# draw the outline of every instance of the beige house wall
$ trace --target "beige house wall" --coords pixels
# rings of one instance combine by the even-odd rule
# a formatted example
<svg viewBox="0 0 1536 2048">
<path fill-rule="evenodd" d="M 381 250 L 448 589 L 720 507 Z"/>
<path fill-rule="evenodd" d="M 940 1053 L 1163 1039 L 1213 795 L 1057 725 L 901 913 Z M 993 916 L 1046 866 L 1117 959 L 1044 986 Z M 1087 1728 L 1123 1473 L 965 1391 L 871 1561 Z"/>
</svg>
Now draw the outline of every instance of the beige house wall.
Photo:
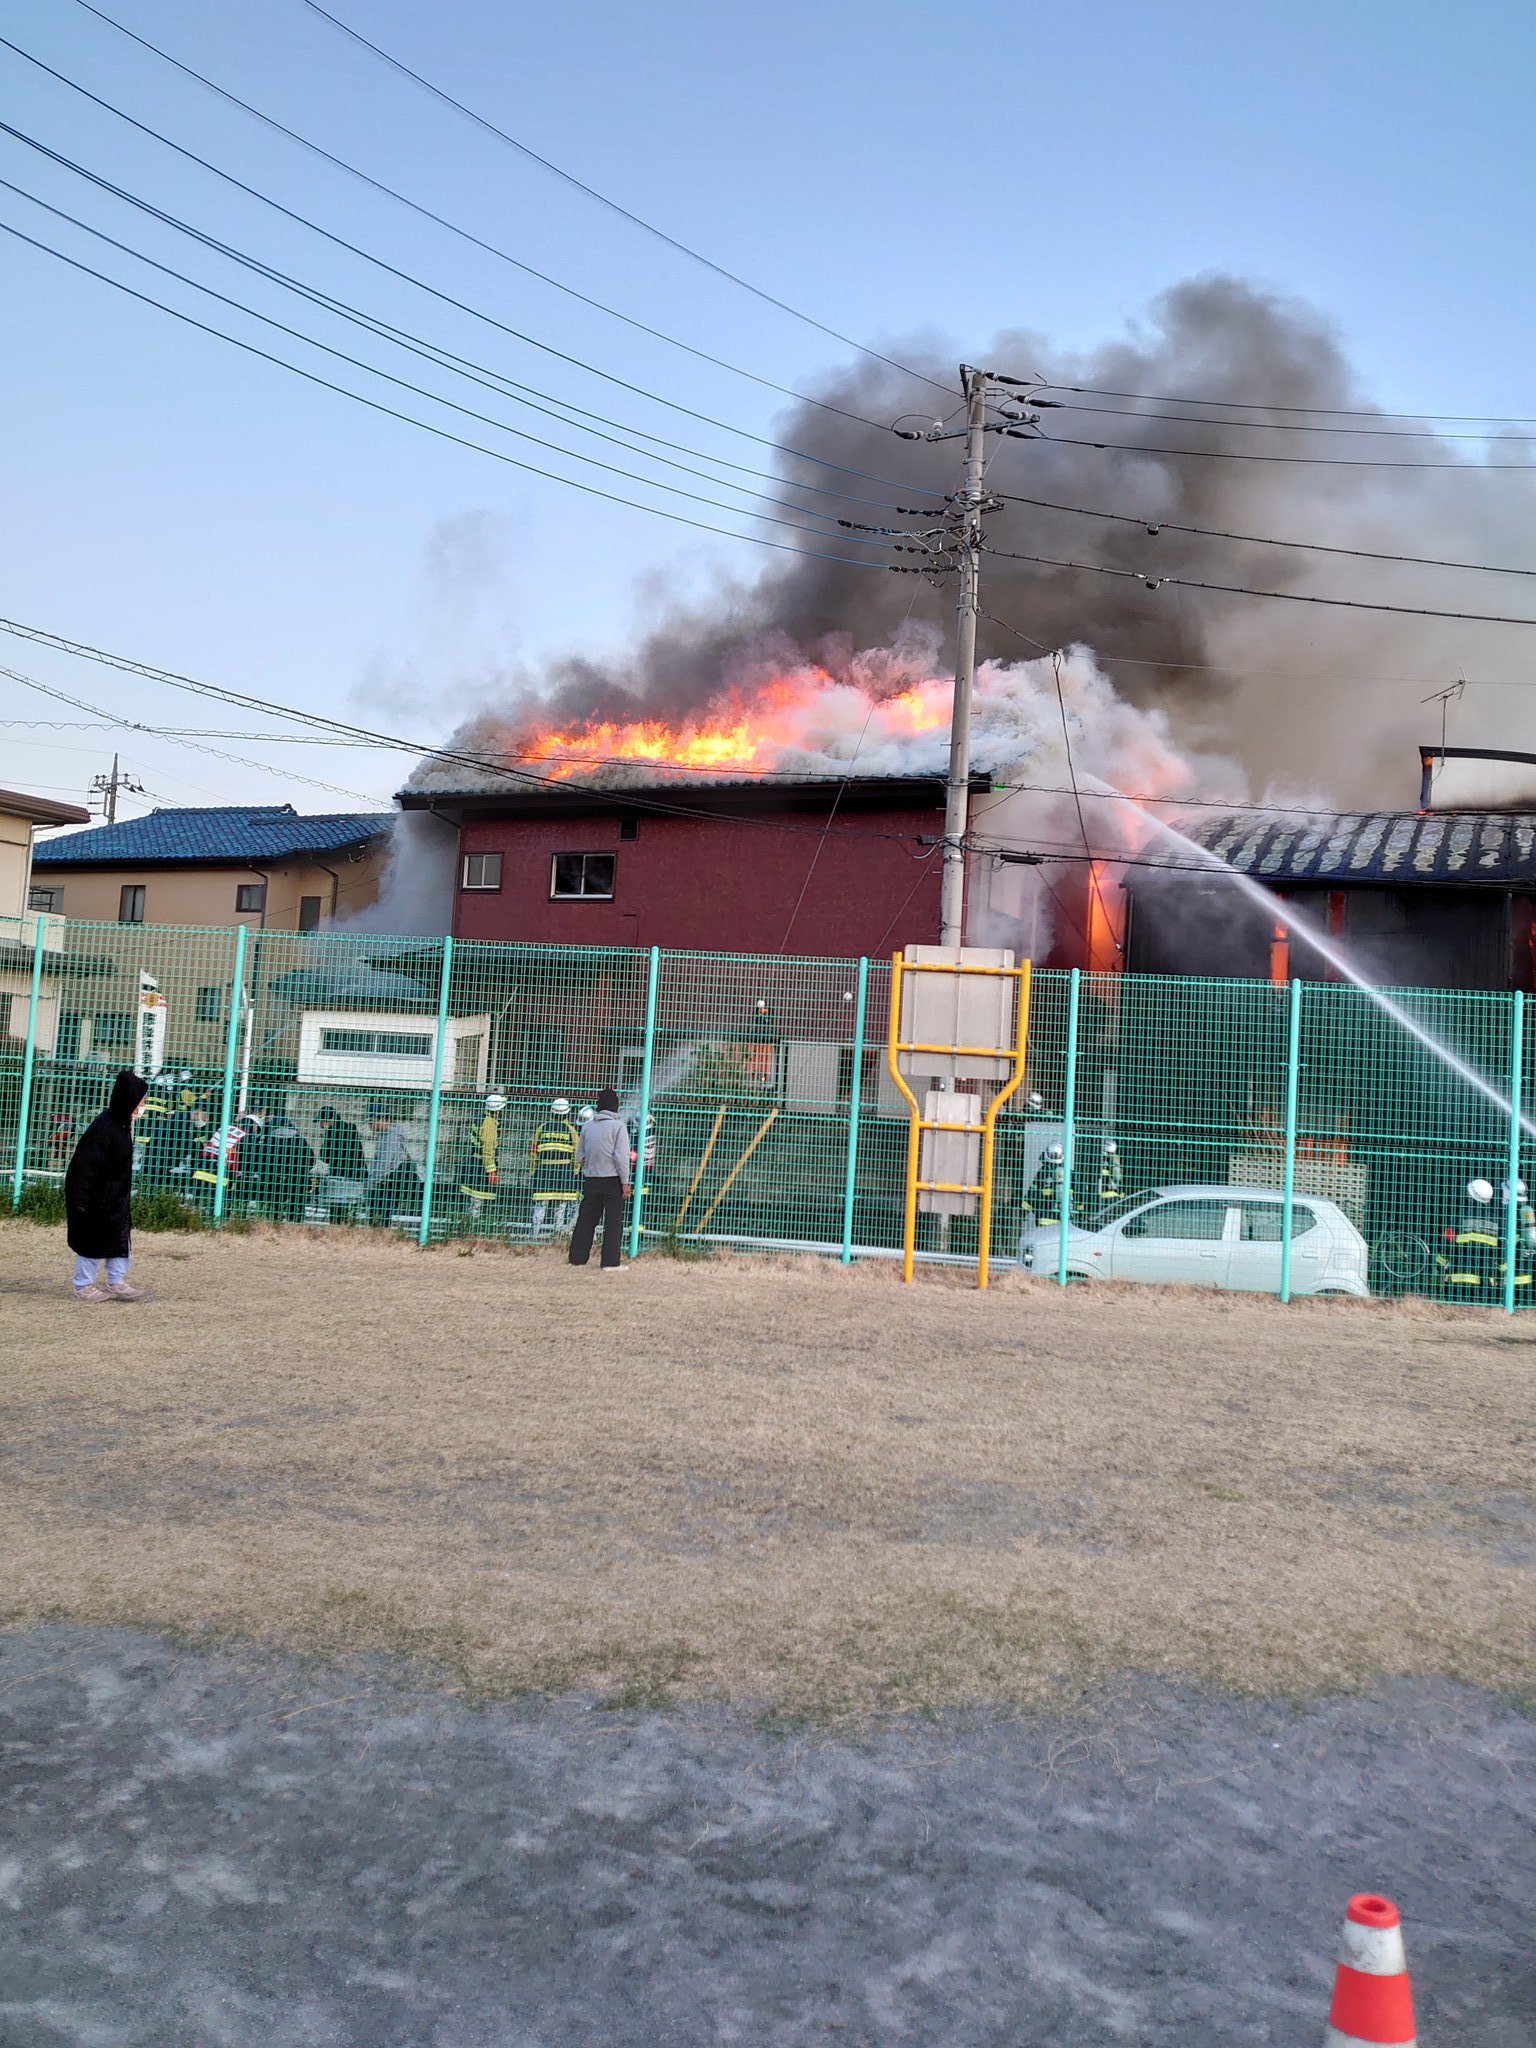
<svg viewBox="0 0 1536 2048">
<path fill-rule="evenodd" d="M 301 900 L 308 895 L 320 899 L 322 931 L 376 902 L 385 861 L 387 842 L 379 842 L 354 861 L 342 855 L 322 866 L 303 860 L 257 868 L 179 866 L 172 868 L 39 869 L 35 884 L 64 892 L 62 901 L 54 906 L 73 922 L 119 923 L 123 887 L 137 885 L 145 888 L 144 923 L 169 925 L 246 926 L 252 930 L 298 930 Z M 267 883 L 265 913 L 236 911 L 239 887 Z"/>
<path fill-rule="evenodd" d="M 0 811 L 0 916 L 19 915 L 26 910 L 30 874 L 33 825 L 29 819 Z"/>
</svg>

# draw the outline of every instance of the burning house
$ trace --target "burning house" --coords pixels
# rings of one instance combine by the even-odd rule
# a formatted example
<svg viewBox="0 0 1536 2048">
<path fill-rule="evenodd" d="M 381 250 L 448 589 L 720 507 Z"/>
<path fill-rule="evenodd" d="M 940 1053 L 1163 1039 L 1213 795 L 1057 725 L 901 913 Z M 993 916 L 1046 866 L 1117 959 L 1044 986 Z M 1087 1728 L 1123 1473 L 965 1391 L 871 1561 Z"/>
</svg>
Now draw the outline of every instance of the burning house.
<svg viewBox="0 0 1536 2048">
<path fill-rule="evenodd" d="M 524 728 L 429 758 L 399 795 L 403 810 L 444 820 L 458 836 L 451 929 L 458 939 L 842 958 L 886 955 L 908 944 L 937 942 L 951 681 L 940 672 L 887 674 L 876 689 L 806 664 L 749 690 L 724 690 L 704 712 L 680 721 L 589 722 L 568 730 Z M 1060 709 L 1040 663 L 987 664 L 977 680 L 968 838 L 966 942 L 1009 947 L 1041 964 L 1112 968 L 1120 963 L 1120 897 L 1063 781 Z M 1168 744 L 1155 716 L 1118 709 L 1115 766 L 1186 784 L 1191 770 Z M 1074 716 L 1087 724 L 1113 695 L 1088 653 L 1076 650 L 1061 667 Z"/>
</svg>

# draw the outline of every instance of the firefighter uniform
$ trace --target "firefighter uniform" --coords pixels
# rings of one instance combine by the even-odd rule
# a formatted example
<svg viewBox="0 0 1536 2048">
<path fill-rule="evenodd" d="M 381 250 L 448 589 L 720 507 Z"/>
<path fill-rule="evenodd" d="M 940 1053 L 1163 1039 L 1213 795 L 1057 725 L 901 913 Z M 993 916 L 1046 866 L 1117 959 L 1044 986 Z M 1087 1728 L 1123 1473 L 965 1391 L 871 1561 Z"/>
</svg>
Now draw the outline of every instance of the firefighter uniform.
<svg viewBox="0 0 1536 2048">
<path fill-rule="evenodd" d="M 1025 1195 L 1025 1206 L 1033 1215 L 1038 1225 L 1060 1222 L 1066 1179 L 1064 1149 L 1060 1143 L 1049 1146 L 1040 1161 L 1038 1169 Z M 1074 1190 L 1071 1213 L 1075 1215 L 1081 1206 Z"/>
<path fill-rule="evenodd" d="M 570 1228 L 583 1191 L 577 1160 L 578 1130 L 571 1117 L 570 1101 L 557 1097 L 551 1104 L 549 1115 L 535 1132 L 531 1144 L 532 1186 L 532 1229 L 535 1236 L 544 1234 L 547 1217 L 551 1232 Z"/>
<path fill-rule="evenodd" d="M 1453 1298 L 1495 1301 L 1503 1298 L 1507 1271 L 1505 1210 L 1510 1206 L 1509 1183 L 1501 1185 L 1497 1206 L 1491 1181 L 1475 1178 L 1466 1188 L 1471 1205 L 1454 1226 L 1445 1228 L 1434 1262 L 1440 1288 Z M 1532 1298 L 1532 1248 L 1536 1241 L 1536 1214 L 1532 1213 L 1524 1182 L 1515 1183 L 1516 1231 L 1515 1287 L 1520 1301 Z"/>
<path fill-rule="evenodd" d="M 486 1096 L 483 1117 L 466 1135 L 460 1191 L 464 1214 L 472 1222 L 485 1219 L 499 1196 L 499 1116 L 506 1106 L 506 1098 L 498 1092 Z"/>
<path fill-rule="evenodd" d="M 1102 1146 L 1097 1195 L 1099 1208 L 1105 1208 L 1124 1200 L 1123 1172 L 1117 1144 L 1114 1140 L 1106 1140 Z"/>
</svg>

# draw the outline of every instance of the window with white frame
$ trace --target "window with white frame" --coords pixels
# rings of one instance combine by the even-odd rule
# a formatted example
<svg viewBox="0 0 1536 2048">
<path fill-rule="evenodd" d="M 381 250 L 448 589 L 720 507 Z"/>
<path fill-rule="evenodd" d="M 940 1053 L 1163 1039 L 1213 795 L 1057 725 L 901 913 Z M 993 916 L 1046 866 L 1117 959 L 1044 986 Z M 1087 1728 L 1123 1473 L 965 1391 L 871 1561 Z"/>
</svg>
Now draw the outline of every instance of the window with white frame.
<svg viewBox="0 0 1536 2048">
<path fill-rule="evenodd" d="M 502 853 L 496 852 L 466 853 L 463 857 L 461 887 L 468 891 L 497 891 L 501 888 L 502 866 Z"/>
<path fill-rule="evenodd" d="M 612 853 L 572 852 L 552 855 L 551 897 L 558 900 L 579 899 L 610 900 L 614 894 L 616 859 Z"/>
</svg>

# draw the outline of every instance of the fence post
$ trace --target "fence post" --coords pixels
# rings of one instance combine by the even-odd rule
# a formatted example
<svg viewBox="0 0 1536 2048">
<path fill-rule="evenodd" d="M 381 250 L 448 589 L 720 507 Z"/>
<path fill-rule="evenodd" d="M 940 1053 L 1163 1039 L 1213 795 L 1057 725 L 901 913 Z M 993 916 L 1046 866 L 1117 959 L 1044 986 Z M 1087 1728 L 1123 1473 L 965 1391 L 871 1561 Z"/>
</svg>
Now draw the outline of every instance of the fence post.
<svg viewBox="0 0 1536 2048">
<path fill-rule="evenodd" d="M 635 1167 L 631 1206 L 629 1254 L 633 1260 L 640 1252 L 643 1198 L 646 1176 L 646 1162 L 660 950 L 654 946 L 650 950 L 647 990 L 645 1030 L 643 1045 L 641 1088 Z"/>
<path fill-rule="evenodd" d="M 1522 1119 L 1524 1012 L 1524 992 L 1516 990 L 1513 999 L 1509 1085 L 1509 1130 L 1506 1178 L 1507 1199 L 1504 1226 L 1504 1309 L 1512 1315 L 1516 1307 L 1517 1226 L 1520 1206 L 1516 1194 L 1519 1177 Z"/>
<path fill-rule="evenodd" d="M 39 913 L 36 919 L 27 1031 L 18 1119 L 12 1193 L 13 1208 L 19 1208 L 23 1191 L 24 1169 L 34 1074 L 36 1041 L 43 951 L 44 917 Z"/>
<path fill-rule="evenodd" d="M 1063 1116 L 1063 1130 L 1058 1232 L 1058 1285 L 1065 1288 L 1068 1283 L 1068 1240 L 1075 1147 L 1076 1097 L 1081 969 L 1073 968 L 1070 973 Z"/>
<path fill-rule="evenodd" d="M 841 1260 L 845 1265 L 851 1263 L 856 1171 L 861 1109 L 861 1090 L 869 959 L 861 956 L 858 971 L 849 1118 L 849 1127 L 843 1208 Z"/>
<path fill-rule="evenodd" d="M 1302 983 L 1294 977 L 1290 983 L 1287 1056 L 1285 1126 L 1282 1207 L 1282 1237 L 1279 1300 L 1287 1304 L 1291 1297 L 1291 1255 L 1298 1111 L 1298 1094 Z"/>
<path fill-rule="evenodd" d="M 444 936 L 435 1044 L 430 1114 L 424 1173 L 424 1182 L 418 1243 L 425 1248 L 429 1238 L 439 1137 L 443 1060 L 447 1029 L 453 944 L 452 935 Z"/>
<path fill-rule="evenodd" d="M 243 924 L 237 927 L 235 955 L 231 986 L 219 1123 L 213 1218 L 215 1229 L 221 1227 L 224 1214 L 229 1150 L 229 1127 L 232 1110 L 237 1050 L 239 1038 L 248 929 Z"/>
</svg>

